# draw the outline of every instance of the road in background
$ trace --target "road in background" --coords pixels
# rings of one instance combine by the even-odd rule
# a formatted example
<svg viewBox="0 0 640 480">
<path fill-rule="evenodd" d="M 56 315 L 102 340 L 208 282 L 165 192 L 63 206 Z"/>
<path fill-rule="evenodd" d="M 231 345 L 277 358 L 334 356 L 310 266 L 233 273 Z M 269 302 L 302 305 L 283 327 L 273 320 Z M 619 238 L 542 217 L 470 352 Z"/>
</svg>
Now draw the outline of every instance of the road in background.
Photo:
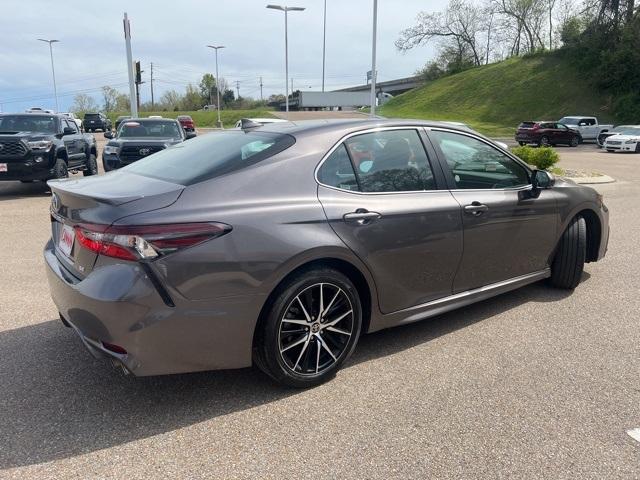
<svg viewBox="0 0 640 480">
<path fill-rule="evenodd" d="M 364 336 L 352 358 L 332 382 L 307 391 L 283 389 L 254 369 L 149 378 L 124 377 L 88 354 L 74 333 L 61 325 L 49 296 L 41 251 L 50 234 L 49 195 L 39 184 L 0 183 L 0 249 L 2 253 L 0 331 L 0 478 L 342 478 L 640 478 L 640 444 L 624 432 L 640 425 L 640 330 L 638 326 L 640 271 L 640 168 L 640 155 L 607 154 L 588 144 L 574 149 L 558 147 L 564 168 L 599 170 L 618 179 L 617 183 L 597 186 L 611 210 L 611 240 L 607 257 L 602 262 L 587 265 L 582 284 L 573 292 L 554 290 L 540 283 L 426 321 Z"/>
</svg>

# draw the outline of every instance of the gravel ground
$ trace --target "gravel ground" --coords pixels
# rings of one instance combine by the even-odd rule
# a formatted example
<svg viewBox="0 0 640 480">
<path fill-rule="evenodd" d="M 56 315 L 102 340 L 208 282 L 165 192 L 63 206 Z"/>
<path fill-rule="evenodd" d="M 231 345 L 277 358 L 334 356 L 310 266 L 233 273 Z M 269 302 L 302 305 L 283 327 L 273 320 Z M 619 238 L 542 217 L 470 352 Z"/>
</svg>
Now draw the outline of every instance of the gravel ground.
<svg viewBox="0 0 640 480">
<path fill-rule="evenodd" d="M 126 378 L 92 358 L 71 330 L 62 327 L 48 293 L 41 250 L 49 235 L 49 196 L 38 184 L 0 183 L 0 286 L 3 298 L 0 325 L 0 478 L 127 478 L 491 478 L 640 478 L 640 444 L 625 432 L 640 425 L 640 330 L 639 326 L 640 242 L 640 155 L 607 154 L 585 144 L 577 149 L 559 148 L 564 168 L 598 170 L 620 180 L 616 183 L 598 186 L 611 210 L 611 243 L 605 261 L 587 265 L 582 284 L 572 293 L 550 289 L 541 283 L 423 322 L 363 337 L 352 359 L 331 383 L 306 391 L 283 390 L 253 369 L 150 378 Z"/>
</svg>

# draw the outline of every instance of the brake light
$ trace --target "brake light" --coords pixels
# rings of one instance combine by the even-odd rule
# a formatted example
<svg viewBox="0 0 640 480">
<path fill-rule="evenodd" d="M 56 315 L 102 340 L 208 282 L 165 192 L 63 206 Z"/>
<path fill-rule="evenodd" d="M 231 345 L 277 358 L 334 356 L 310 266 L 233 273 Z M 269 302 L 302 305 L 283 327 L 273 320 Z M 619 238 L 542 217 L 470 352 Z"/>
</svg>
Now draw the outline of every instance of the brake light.
<svg viewBox="0 0 640 480">
<path fill-rule="evenodd" d="M 130 261 L 148 260 L 199 244 L 207 240 L 221 236 L 231 231 L 231 226 L 220 223 L 189 223 L 187 224 L 174 224 L 139 226 L 113 226 L 86 224 L 80 224 L 75 227 L 75 233 L 78 243 L 83 247 L 98 254 Z"/>
</svg>

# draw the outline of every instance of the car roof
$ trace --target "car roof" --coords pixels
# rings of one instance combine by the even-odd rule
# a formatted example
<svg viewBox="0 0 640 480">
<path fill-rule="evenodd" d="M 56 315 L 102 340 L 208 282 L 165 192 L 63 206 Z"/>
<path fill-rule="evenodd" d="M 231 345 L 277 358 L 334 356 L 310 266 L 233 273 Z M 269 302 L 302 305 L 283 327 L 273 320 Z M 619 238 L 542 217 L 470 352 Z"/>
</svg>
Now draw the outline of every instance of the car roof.
<svg viewBox="0 0 640 480">
<path fill-rule="evenodd" d="M 141 121 L 150 122 L 163 122 L 170 121 L 177 122 L 177 120 L 176 119 L 159 117 L 155 118 L 144 117 L 140 117 L 138 118 L 127 118 L 127 123 L 130 122 L 137 122 Z"/>
<path fill-rule="evenodd" d="M 278 122 L 266 124 L 255 128 L 255 130 L 278 133 L 286 133 L 294 135 L 311 135 L 315 134 L 336 132 L 346 134 L 361 130 L 379 127 L 400 127 L 404 126 L 409 127 L 438 127 L 465 132 L 469 132 L 470 128 L 452 124 L 442 121 L 437 121 L 410 119 L 389 119 L 377 117 L 378 118 L 348 119 L 334 119 L 312 120 Z"/>
<path fill-rule="evenodd" d="M 8 113 L 0 113 L 0 116 L 12 116 L 16 115 L 34 117 L 52 117 L 50 116 L 58 117 L 65 116 L 61 113 L 57 113 L 35 112 L 23 112 L 25 113 L 18 112 L 14 113 L 10 113 L 6 112 Z"/>
</svg>

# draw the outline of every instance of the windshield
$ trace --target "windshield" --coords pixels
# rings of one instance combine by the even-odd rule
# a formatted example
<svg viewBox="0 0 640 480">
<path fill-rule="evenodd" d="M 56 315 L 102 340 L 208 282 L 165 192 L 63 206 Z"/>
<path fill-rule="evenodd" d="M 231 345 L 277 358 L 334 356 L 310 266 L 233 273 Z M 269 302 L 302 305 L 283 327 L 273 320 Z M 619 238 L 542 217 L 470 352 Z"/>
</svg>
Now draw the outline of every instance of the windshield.
<svg viewBox="0 0 640 480">
<path fill-rule="evenodd" d="M 558 121 L 558 123 L 565 124 L 570 124 L 575 125 L 577 124 L 579 119 L 576 117 L 564 117 Z"/>
<path fill-rule="evenodd" d="M 616 134 L 625 135 L 640 135 L 640 127 L 635 127 L 621 126 L 613 129 L 612 132 L 615 132 Z"/>
<path fill-rule="evenodd" d="M 208 134 L 179 144 L 156 153 L 151 156 L 138 161 L 122 169 L 135 173 L 183 185 L 188 185 L 199 182 L 238 170 L 270 157 L 288 148 L 295 143 L 294 137 L 285 134 L 260 132 L 222 131 Z"/>
<path fill-rule="evenodd" d="M 139 137 L 152 138 L 181 138 L 181 134 L 179 126 L 173 121 L 131 121 L 123 122 L 120 127 L 118 133 L 118 137 L 123 138 Z"/>
<path fill-rule="evenodd" d="M 57 133 L 56 120 L 54 116 L 34 115 L 9 115 L 0 117 L 0 131 L 6 132 L 9 131 L 17 131 L 53 134 Z"/>
</svg>

